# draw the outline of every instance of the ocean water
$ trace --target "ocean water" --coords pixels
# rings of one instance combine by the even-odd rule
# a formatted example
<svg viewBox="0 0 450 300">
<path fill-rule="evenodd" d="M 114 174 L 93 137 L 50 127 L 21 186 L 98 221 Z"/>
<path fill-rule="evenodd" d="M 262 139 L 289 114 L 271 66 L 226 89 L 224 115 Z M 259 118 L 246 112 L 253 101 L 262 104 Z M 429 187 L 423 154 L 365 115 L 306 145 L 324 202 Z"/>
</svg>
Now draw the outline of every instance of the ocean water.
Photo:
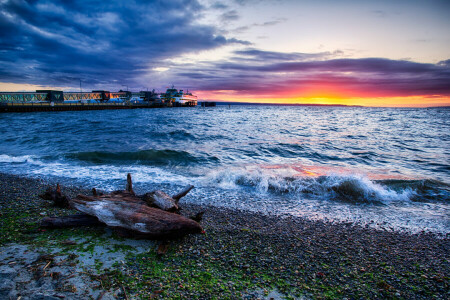
<svg viewBox="0 0 450 300">
<path fill-rule="evenodd" d="M 184 199 L 188 202 L 235 208 L 282 216 L 292 215 L 335 222 L 353 222 L 360 225 L 416 233 L 424 230 L 448 235 L 450 226 L 450 108 L 410 109 L 343 107 L 229 106 L 212 107 L 66 112 L 18 113 L 0 114 L 0 172 L 57 180 L 65 184 L 93 187 L 108 190 L 124 188 L 127 172 L 132 173 L 137 193 L 160 188 L 172 194 L 188 183 L 197 187 Z"/>
</svg>

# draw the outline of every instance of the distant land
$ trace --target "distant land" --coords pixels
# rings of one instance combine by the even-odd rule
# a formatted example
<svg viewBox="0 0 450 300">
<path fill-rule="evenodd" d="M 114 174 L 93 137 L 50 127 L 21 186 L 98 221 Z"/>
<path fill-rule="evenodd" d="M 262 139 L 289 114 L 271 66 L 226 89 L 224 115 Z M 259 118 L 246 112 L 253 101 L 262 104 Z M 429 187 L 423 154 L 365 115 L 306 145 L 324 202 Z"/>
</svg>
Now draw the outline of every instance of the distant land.
<svg viewBox="0 0 450 300">
<path fill-rule="evenodd" d="M 240 102 L 214 101 L 210 101 L 204 100 L 206 101 L 198 101 L 201 102 L 214 102 L 218 105 L 242 105 L 263 106 L 326 106 L 347 107 L 363 107 L 365 106 L 357 105 L 353 105 L 333 104 L 305 104 L 297 103 L 299 104 L 291 103 L 265 103 L 245 102 Z"/>
<path fill-rule="evenodd" d="M 296 103 L 298 104 L 292 103 L 265 103 L 243 102 L 237 102 L 217 101 L 213 101 L 206 100 L 202 101 L 198 101 L 201 102 L 208 102 L 212 103 L 213 102 L 217 104 L 215 105 L 239 105 L 262 106 L 304 106 L 327 107 L 367 107 L 382 108 L 384 107 L 374 106 L 355 105 L 333 104 L 314 104 Z M 421 107 L 424 108 L 433 108 L 433 109 L 437 108 L 450 109 L 450 105 L 446 106 L 439 106 Z M 388 107 L 391 108 L 421 108 L 419 107 Z"/>
</svg>

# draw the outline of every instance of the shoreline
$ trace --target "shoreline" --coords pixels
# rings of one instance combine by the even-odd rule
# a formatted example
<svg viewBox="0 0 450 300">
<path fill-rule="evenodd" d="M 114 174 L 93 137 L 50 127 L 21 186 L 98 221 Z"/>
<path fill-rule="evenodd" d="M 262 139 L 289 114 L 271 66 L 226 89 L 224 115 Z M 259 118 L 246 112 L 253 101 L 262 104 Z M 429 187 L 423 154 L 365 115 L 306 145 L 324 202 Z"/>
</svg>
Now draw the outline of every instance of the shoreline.
<svg viewBox="0 0 450 300">
<path fill-rule="evenodd" d="M 252 299 L 268 297 L 319 298 L 407 298 L 422 299 L 431 298 L 444 299 L 449 297 L 449 239 L 431 233 L 411 234 L 363 227 L 349 223 L 332 223 L 308 220 L 300 217 L 279 217 L 210 206 L 202 207 L 181 201 L 182 213 L 188 215 L 205 209 L 202 225 L 207 233 L 203 235 L 194 235 L 170 242 L 168 252 L 162 256 L 155 254 L 159 242 L 130 240 L 117 237 L 111 230 L 103 228 L 58 229 L 43 231 L 38 228 L 38 222 L 43 216 L 69 214 L 74 211 L 52 208 L 49 202 L 36 197 L 50 184 L 44 180 L 33 179 L 0 173 L 0 206 L 1 210 L 0 255 L 0 275 L 7 279 L 9 288 L 0 286 L 0 295 L 21 295 L 23 299 L 41 293 L 57 298 L 97 297 L 115 299 L 156 297 L 161 298 L 245 298 Z M 40 271 L 48 263 L 46 270 L 35 282 L 44 281 L 40 289 L 39 285 L 27 290 L 18 274 L 35 264 Z M 62 191 L 72 197 L 80 192 L 89 193 L 89 189 L 74 187 L 62 187 Z M 52 260 L 42 260 L 37 259 L 45 252 L 53 254 Z M 64 288 L 64 282 L 79 278 L 72 286 L 76 289 Z M 83 274 L 68 278 L 71 271 L 79 273 L 82 269 Z M 59 273 L 59 279 L 47 274 Z M 78 257 L 70 262 L 71 255 Z"/>
</svg>

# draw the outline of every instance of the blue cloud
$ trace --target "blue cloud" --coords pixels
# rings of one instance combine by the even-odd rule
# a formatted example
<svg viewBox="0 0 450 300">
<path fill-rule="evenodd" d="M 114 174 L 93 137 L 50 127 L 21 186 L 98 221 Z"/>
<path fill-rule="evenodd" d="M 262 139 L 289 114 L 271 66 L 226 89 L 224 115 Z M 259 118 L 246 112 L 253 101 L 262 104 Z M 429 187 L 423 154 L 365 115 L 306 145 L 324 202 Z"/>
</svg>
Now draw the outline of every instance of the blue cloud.
<svg viewBox="0 0 450 300">
<path fill-rule="evenodd" d="M 230 43 L 248 44 L 248 42 L 222 36 L 214 26 L 200 25 L 194 21 L 205 9 L 197 0 L 149 1 L 36 1 L 8 0 L 0 3 L 0 81 L 7 82 L 53 85 L 74 85 L 80 77 L 92 85 L 110 83 L 118 78 L 122 82 L 131 84 L 151 67 L 159 64 L 161 60 L 183 54 L 216 48 Z"/>
</svg>

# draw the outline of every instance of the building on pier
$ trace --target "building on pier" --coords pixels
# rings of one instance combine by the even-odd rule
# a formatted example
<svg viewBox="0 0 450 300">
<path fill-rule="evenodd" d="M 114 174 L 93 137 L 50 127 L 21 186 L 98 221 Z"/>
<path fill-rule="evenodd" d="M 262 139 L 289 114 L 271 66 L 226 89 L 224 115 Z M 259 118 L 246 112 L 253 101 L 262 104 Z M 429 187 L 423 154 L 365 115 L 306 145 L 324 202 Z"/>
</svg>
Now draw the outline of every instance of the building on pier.
<svg viewBox="0 0 450 300">
<path fill-rule="evenodd" d="M 91 92 L 66 92 L 55 90 L 38 90 L 35 92 L 0 92 L 0 104 L 2 111 L 11 111 L 13 106 L 15 111 L 46 110 L 48 105 L 48 110 L 77 110 L 82 108 L 74 106 L 79 105 L 105 105 L 113 106 L 115 105 L 155 107 L 188 106 L 197 106 L 197 97 L 188 92 L 184 93 L 183 90 L 179 90 L 172 88 L 161 94 L 154 92 L 156 90 L 135 92 L 126 91 L 112 92 L 104 90 L 95 90 Z M 106 106 L 93 106 L 92 109 L 102 109 Z M 24 108 L 20 108 L 21 104 Z"/>
</svg>

